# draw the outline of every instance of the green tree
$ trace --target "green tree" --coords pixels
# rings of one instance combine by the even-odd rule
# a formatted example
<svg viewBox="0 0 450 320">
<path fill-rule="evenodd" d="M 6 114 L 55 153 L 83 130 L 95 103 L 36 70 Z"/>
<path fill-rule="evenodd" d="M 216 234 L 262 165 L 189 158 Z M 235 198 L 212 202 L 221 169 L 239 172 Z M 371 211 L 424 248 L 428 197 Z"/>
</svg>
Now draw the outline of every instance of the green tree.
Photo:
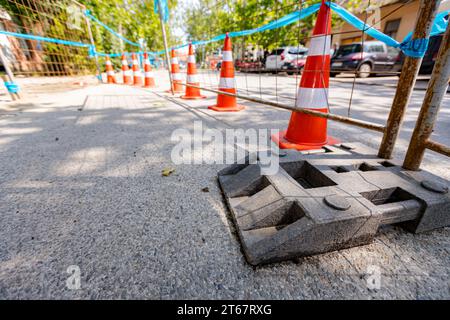
<svg viewBox="0 0 450 320">
<path fill-rule="evenodd" d="M 185 9 L 186 13 L 184 23 L 186 32 L 191 40 L 204 40 L 225 32 L 238 31 L 255 28 L 261 26 L 284 16 L 290 13 L 320 2 L 322 0 L 308 0 L 304 1 L 294 0 L 227 0 L 223 1 L 199 0 L 199 4 Z M 238 45 L 243 49 L 247 44 L 255 44 L 269 50 L 282 46 L 294 45 L 303 45 L 307 42 L 309 34 L 313 27 L 315 14 L 305 19 L 284 27 L 273 30 L 269 30 L 240 38 L 234 40 L 235 46 Z M 349 3 L 351 9 L 357 8 L 364 0 L 350 0 Z M 342 21 L 335 15 L 333 15 L 333 26 L 341 25 Z M 220 47 L 221 43 L 207 45 L 207 51 L 211 51 L 215 48 Z"/>
<path fill-rule="evenodd" d="M 124 0 L 80 0 L 80 3 L 84 4 L 97 18 L 110 27 L 121 34 L 126 38 L 133 42 L 138 43 L 140 39 L 144 40 L 146 49 L 153 51 L 157 51 L 163 48 L 159 18 L 154 12 L 154 0 L 140 0 L 136 1 Z M 97 50 L 107 52 L 136 51 L 140 49 L 119 39 L 100 26 L 93 27 Z M 167 28 L 169 44 L 171 45 L 176 44 L 178 39 L 175 38 L 171 32 L 172 27 Z M 169 8 L 174 9 L 177 5 L 177 0 L 173 0 L 169 2 Z"/>
</svg>

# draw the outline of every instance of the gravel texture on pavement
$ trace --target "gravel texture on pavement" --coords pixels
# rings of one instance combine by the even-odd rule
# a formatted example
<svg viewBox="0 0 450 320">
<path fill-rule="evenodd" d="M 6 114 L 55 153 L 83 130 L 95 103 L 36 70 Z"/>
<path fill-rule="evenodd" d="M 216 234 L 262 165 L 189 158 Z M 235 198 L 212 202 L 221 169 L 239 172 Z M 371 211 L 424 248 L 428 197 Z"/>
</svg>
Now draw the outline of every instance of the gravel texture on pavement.
<svg viewBox="0 0 450 320">
<path fill-rule="evenodd" d="M 214 103 L 215 95 L 207 92 L 208 100 L 188 101 L 168 97 L 164 91 L 168 87 L 165 73 L 159 72 L 157 79 L 159 87 L 154 91 L 116 85 L 91 86 L 65 92 L 36 93 L 31 101 L 0 108 L 0 299 L 325 299 L 450 299 L 449 267 L 450 263 L 450 227 L 415 236 L 393 226 L 381 228 L 375 242 L 369 245 L 255 268 L 246 263 L 217 182 L 217 172 L 226 166 L 221 164 L 176 165 L 171 162 L 172 131 L 181 128 L 193 130 L 194 121 L 202 120 L 204 128 L 286 128 L 290 112 L 246 102 L 247 110 L 234 114 L 215 113 L 205 108 Z M 384 124 L 395 90 L 381 86 L 370 88 L 366 85 L 355 89 L 351 116 Z M 277 80 L 279 95 L 295 96 L 295 77 L 238 75 L 238 80 L 242 93 L 246 93 L 245 81 L 257 88 L 259 80 L 264 82 L 264 94 L 273 93 L 272 83 Z M 330 122 L 330 133 L 346 141 L 359 141 L 375 148 L 381 139 L 379 134 Z M 422 90 L 414 93 L 397 149 L 397 156 L 403 155 L 424 94 Z M 330 97 L 332 111 L 346 115 L 351 83 L 331 84 Z M 449 159 L 428 152 L 423 167 L 449 180 Z M 450 99 L 446 97 L 436 129 L 436 140 L 449 143 L 449 115 Z M 82 288 L 75 290 L 67 288 L 68 266 L 79 266 Z M 381 285 L 378 290 L 368 286 L 373 268 L 381 271 Z M 167 176 L 160 174 L 166 167 L 176 170 Z M 215 79 L 217 73 L 201 75 Z M 209 153 L 211 145 L 204 148 Z"/>
</svg>

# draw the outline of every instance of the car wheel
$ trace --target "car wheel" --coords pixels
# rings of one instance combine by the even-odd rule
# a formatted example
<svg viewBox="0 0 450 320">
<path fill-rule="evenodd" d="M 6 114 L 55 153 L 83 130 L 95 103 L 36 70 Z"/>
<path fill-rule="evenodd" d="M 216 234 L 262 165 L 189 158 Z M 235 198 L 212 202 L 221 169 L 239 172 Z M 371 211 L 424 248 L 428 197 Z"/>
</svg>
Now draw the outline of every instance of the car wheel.
<svg viewBox="0 0 450 320">
<path fill-rule="evenodd" d="M 331 72 L 330 73 L 330 77 L 336 77 L 338 74 L 339 73 Z"/>
<path fill-rule="evenodd" d="M 370 76 L 371 74 L 372 68 L 370 64 L 366 63 L 365 63 L 361 65 L 358 70 L 358 75 L 357 73 L 358 78 L 366 78 Z"/>
<path fill-rule="evenodd" d="M 270 72 L 273 74 L 277 74 L 277 72 L 275 71 Z"/>
<path fill-rule="evenodd" d="M 287 75 L 291 75 L 290 76 L 294 74 L 293 72 L 287 72 Z"/>
</svg>

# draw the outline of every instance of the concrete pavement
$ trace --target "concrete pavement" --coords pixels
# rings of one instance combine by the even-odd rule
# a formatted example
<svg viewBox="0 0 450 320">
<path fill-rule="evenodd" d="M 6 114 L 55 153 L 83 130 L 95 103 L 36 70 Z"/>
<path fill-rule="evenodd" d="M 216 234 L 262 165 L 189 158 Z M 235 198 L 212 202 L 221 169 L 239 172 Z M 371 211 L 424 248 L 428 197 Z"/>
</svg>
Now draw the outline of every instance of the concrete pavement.
<svg viewBox="0 0 450 320">
<path fill-rule="evenodd" d="M 216 181 L 217 172 L 225 165 L 173 165 L 169 157 L 174 145 L 169 136 L 177 128 L 193 129 L 194 120 L 202 120 L 205 128 L 285 128 L 290 112 L 250 103 L 244 112 L 229 114 L 215 113 L 204 108 L 214 102 L 214 94 L 206 93 L 208 100 L 186 102 L 176 98 L 167 98 L 167 74 L 159 72 L 157 78 L 159 87 L 155 90 L 109 85 L 92 86 L 67 92 L 44 93 L 35 91 L 27 104 L 0 106 L 0 218 L 2 225 L 0 236 L 0 298 L 103 299 L 107 298 L 166 299 L 264 299 L 366 299 L 437 299 L 450 298 L 449 268 L 450 262 L 450 227 L 415 236 L 395 227 L 382 228 L 374 244 L 287 262 L 254 268 L 246 264 Z M 382 87 L 368 89 L 356 86 L 350 114 L 356 118 L 384 123 L 395 90 Z M 237 80 L 242 93 L 248 93 L 291 102 L 296 90 L 296 78 L 251 75 L 240 75 Z M 376 147 L 381 137 L 368 131 L 330 122 L 330 133 L 347 141 L 359 141 Z M 415 91 L 397 149 L 397 155 L 403 155 L 424 93 Z M 351 85 L 333 82 L 330 94 L 331 111 L 347 115 Z M 430 152 L 425 157 L 424 168 L 449 179 L 450 160 Z M 437 141 L 449 143 L 449 97 L 444 102 L 434 137 Z M 81 290 L 71 290 L 66 286 L 67 268 L 72 265 L 80 266 Z M 374 269 L 381 271 L 381 287 L 377 289 L 367 287 Z M 215 86 L 218 74 L 209 72 L 200 76 L 205 85 Z M 171 166 L 177 171 L 168 177 L 161 176 L 161 170 Z"/>
</svg>

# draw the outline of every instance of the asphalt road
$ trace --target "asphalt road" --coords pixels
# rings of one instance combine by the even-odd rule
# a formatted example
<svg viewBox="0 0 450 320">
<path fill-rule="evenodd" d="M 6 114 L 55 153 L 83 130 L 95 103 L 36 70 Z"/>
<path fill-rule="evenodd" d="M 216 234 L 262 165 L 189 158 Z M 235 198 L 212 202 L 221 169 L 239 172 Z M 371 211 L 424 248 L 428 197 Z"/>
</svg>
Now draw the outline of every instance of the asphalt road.
<svg viewBox="0 0 450 320">
<path fill-rule="evenodd" d="M 62 91 L 33 90 L 27 101 L 15 106 L 3 102 L 0 108 L 0 245 L 0 298 L 103 299 L 107 298 L 168 299 L 263 299 L 366 299 L 450 299 L 449 267 L 450 263 L 450 227 L 416 236 L 395 227 L 381 228 L 374 244 L 256 268 L 246 263 L 216 181 L 217 172 L 226 165 L 173 165 L 170 157 L 174 144 L 169 138 L 175 129 L 184 128 L 192 130 L 194 121 L 202 120 L 205 128 L 286 128 L 289 112 L 251 103 L 241 113 L 221 114 L 206 110 L 206 106 L 214 103 L 215 94 L 205 93 L 210 99 L 198 101 L 167 100 L 167 74 L 158 71 L 157 90 L 147 90 L 116 85 L 105 85 Z M 387 116 L 395 89 L 382 86 L 356 85 L 350 110 L 351 117 L 383 123 Z M 237 75 L 240 92 L 292 103 L 296 90 L 296 77 Z M 376 147 L 381 138 L 379 134 L 331 122 L 329 133 L 345 141 L 357 141 Z M 352 84 L 333 81 L 330 90 L 330 110 L 338 114 L 347 115 Z M 408 110 L 396 154 L 401 157 L 407 145 L 424 92 L 416 91 Z M 449 180 L 449 159 L 429 152 L 424 159 L 424 168 Z M 433 139 L 449 144 L 449 97 L 445 98 Z M 374 267 L 381 271 L 381 283 L 378 289 L 367 285 Z M 215 86 L 218 74 L 209 72 L 200 76 L 205 85 Z M 71 265 L 80 276 L 80 289 L 72 280 L 74 275 L 66 272 Z M 176 170 L 172 175 L 163 178 L 161 171 L 169 166 Z"/>
</svg>

